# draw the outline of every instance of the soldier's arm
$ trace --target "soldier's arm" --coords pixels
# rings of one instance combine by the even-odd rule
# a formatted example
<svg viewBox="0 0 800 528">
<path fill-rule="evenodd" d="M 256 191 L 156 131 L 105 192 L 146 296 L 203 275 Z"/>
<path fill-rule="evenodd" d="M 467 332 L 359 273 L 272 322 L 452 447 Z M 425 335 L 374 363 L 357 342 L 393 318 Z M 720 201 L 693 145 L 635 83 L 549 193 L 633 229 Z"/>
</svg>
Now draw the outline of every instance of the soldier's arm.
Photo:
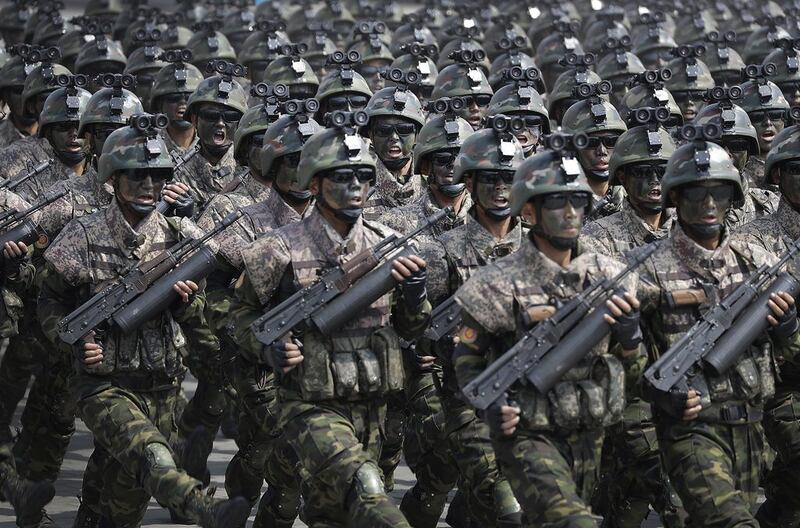
<svg viewBox="0 0 800 528">
<path fill-rule="evenodd" d="M 37 305 L 37 316 L 43 331 L 49 340 L 61 348 L 69 351 L 69 347 L 61 341 L 58 335 L 58 323 L 73 311 L 81 294 L 80 288 L 71 284 L 48 262 L 40 273 L 40 288 Z"/>
<path fill-rule="evenodd" d="M 487 356 L 490 350 L 492 341 L 491 334 L 467 312 L 462 311 L 462 325 L 458 333 L 457 342 L 453 356 L 453 362 L 459 387 L 463 388 L 480 374 L 488 366 Z"/>
<path fill-rule="evenodd" d="M 257 340 L 251 328 L 252 323 L 265 312 L 264 308 L 247 272 L 243 272 L 237 282 L 234 289 L 234 296 L 230 306 L 228 325 L 228 329 L 233 340 L 239 347 L 239 353 L 251 362 L 263 363 L 262 354 L 263 344 Z"/>
</svg>

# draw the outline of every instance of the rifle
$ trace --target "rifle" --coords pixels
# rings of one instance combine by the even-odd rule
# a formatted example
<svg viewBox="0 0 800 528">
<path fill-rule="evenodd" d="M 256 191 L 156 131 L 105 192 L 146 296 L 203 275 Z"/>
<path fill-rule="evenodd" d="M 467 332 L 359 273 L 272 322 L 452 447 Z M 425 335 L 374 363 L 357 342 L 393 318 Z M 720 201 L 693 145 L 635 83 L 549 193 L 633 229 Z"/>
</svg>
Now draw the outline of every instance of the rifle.
<svg viewBox="0 0 800 528">
<path fill-rule="evenodd" d="M 199 143 L 192 148 L 177 156 L 173 156 L 173 160 L 175 164 L 173 171 L 177 171 L 180 167 L 194 157 L 200 150 Z M 159 213 L 164 214 L 173 206 L 162 198 L 156 205 L 156 209 Z M 175 182 L 174 178 L 165 184 L 166 185 Z"/>
<path fill-rule="evenodd" d="M 460 324 L 462 320 L 461 313 L 461 308 L 455 300 L 454 294 L 438 305 L 431 313 L 431 322 L 428 328 L 425 332 L 424 337 L 433 341 L 437 341 L 451 334 Z"/>
<path fill-rule="evenodd" d="M 19 175 L 14 178 L 3 180 L 0 184 L 0 190 L 4 189 L 13 190 L 29 179 L 38 175 L 48 168 L 53 164 L 53 159 L 48 159 L 43 162 L 28 169 L 28 170 Z"/>
<path fill-rule="evenodd" d="M 408 242 L 449 214 L 450 208 L 445 208 L 427 218 L 424 224 L 401 238 L 394 234 L 384 239 L 375 246 L 359 253 L 345 263 L 322 274 L 319 280 L 300 290 L 273 308 L 254 322 L 251 327 L 257 339 L 265 345 L 271 344 L 289 331 L 312 324 L 324 335 L 336 330 L 397 285 L 391 273 L 394 258 L 416 254 Z"/>
<path fill-rule="evenodd" d="M 621 280 L 640 266 L 656 250 L 656 243 L 643 247 L 625 268 L 613 278 L 598 281 L 572 299 L 550 317 L 538 323 L 513 346 L 464 387 L 463 394 L 474 407 L 482 410 L 499 401 L 503 402 L 510 387 L 518 381 L 525 379 L 542 394 L 547 393 L 567 371 L 573 367 L 598 343 L 610 332 L 610 326 L 603 317 L 610 313 L 604 303 L 613 295 L 623 293 L 618 286 Z"/>
<path fill-rule="evenodd" d="M 787 272 L 780 273 L 780 269 L 800 250 L 800 239 L 789 245 L 788 249 L 773 266 L 762 265 L 732 292 L 706 312 L 683 337 L 677 341 L 644 372 L 645 383 L 651 388 L 665 393 L 678 386 L 685 391 L 690 387 L 685 375 L 696 365 L 709 368 L 716 375 L 722 375 L 754 341 L 766 330 L 768 323 L 766 316 L 772 313 L 767 304 L 771 294 L 780 291 L 785 291 L 796 297 L 800 291 L 800 283 Z M 701 392 L 707 393 L 706 387 L 698 387 Z"/>
<path fill-rule="evenodd" d="M 39 230 L 37 223 L 33 221 L 29 218 L 32 214 L 38 211 L 68 194 L 68 191 L 64 190 L 53 194 L 45 194 L 42 200 L 25 210 L 21 211 L 10 210 L 0 214 L 0 249 L 7 242 L 11 241 L 24 243 L 28 245 L 36 241 Z"/>
<path fill-rule="evenodd" d="M 235 222 L 243 215 L 239 210 L 230 214 L 211 230 L 198 239 L 186 238 L 147 262 L 140 263 L 124 275 L 120 281 L 103 289 L 59 322 L 58 327 L 59 337 L 66 343 L 72 345 L 105 322 L 113 322 L 126 334 L 135 330 L 145 322 L 164 310 L 177 299 L 178 294 L 171 287 L 180 280 L 198 282 L 212 272 L 217 262 L 214 253 L 205 243 Z M 194 252 L 190 258 L 184 258 Z"/>
</svg>

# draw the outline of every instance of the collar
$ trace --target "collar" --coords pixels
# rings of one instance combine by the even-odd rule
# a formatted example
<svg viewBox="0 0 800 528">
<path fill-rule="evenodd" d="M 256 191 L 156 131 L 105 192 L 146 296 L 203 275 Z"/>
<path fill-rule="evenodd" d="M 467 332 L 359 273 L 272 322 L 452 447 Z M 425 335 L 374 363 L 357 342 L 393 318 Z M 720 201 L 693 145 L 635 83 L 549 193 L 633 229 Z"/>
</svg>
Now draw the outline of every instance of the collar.
<svg viewBox="0 0 800 528">
<path fill-rule="evenodd" d="M 679 223 L 676 221 L 671 233 L 672 244 L 676 253 L 683 264 L 699 276 L 719 281 L 727 274 L 727 264 L 726 257 L 730 250 L 730 237 L 727 228 L 719 246 L 713 251 L 708 250 L 699 245 L 685 233 Z"/>
<path fill-rule="evenodd" d="M 454 228 L 466 223 L 470 210 L 473 206 L 470 194 L 465 191 L 461 206 L 458 210 L 451 213 L 445 218 L 441 220 L 439 225 L 446 231 Z M 442 207 L 436 200 L 432 192 L 428 188 L 420 202 L 422 212 L 426 218 L 440 211 Z"/>
<path fill-rule="evenodd" d="M 476 219 L 474 207 L 466 218 L 466 241 L 479 255 L 488 260 L 508 255 L 516 251 L 520 248 L 522 237 L 522 233 L 521 222 L 512 218 L 512 227 L 503 239 L 498 240 Z"/>
<path fill-rule="evenodd" d="M 268 193 L 267 197 L 263 201 L 267 210 L 271 212 L 276 226 L 282 226 L 299 221 L 311 215 L 316 209 L 314 205 L 314 198 L 309 202 L 302 216 L 281 197 L 280 193 L 273 189 Z"/>
<path fill-rule="evenodd" d="M 125 218 L 117 200 L 113 200 L 105 210 L 106 220 L 113 238 L 117 245 L 126 256 L 141 259 L 149 252 L 152 236 L 147 236 L 156 230 L 160 224 L 162 216 L 154 210 L 137 225 L 138 230 L 133 229 Z"/>
<path fill-rule="evenodd" d="M 312 211 L 307 218 L 311 235 L 320 250 L 329 262 L 338 264 L 347 259 L 345 257 L 354 253 L 361 249 L 360 245 L 365 245 L 363 239 L 364 232 L 363 215 L 352 225 L 346 237 L 341 237 L 322 215 L 316 203 Z"/>
<path fill-rule="evenodd" d="M 793 240 L 800 238 L 800 212 L 796 211 L 783 197 L 780 200 L 775 216 L 783 231 Z"/>
<path fill-rule="evenodd" d="M 675 223 L 674 210 L 670 208 L 662 210 L 662 216 L 663 222 L 659 228 L 654 229 L 638 215 L 634 208 L 627 199 L 623 203 L 621 212 L 624 224 L 633 238 L 637 246 L 667 238 L 674 223 Z"/>
<path fill-rule="evenodd" d="M 411 170 L 411 174 L 405 182 L 401 184 L 387 168 L 380 159 L 377 159 L 376 170 L 376 179 L 375 188 L 381 198 L 393 202 L 389 205 L 407 205 L 415 196 L 419 196 L 422 192 L 423 184 L 421 176 L 413 172 L 413 164 Z"/>
<path fill-rule="evenodd" d="M 199 141 L 199 138 L 196 133 L 190 145 L 186 148 L 182 147 L 176 143 L 168 133 L 167 129 L 162 129 L 161 136 L 167 146 L 168 151 L 171 153 L 183 154 L 184 153 L 195 148 Z"/>
<path fill-rule="evenodd" d="M 248 167 L 242 176 L 244 187 L 249 196 L 251 197 L 254 203 L 267 200 L 273 193 L 270 186 L 266 186 L 259 182 L 252 174 Z"/>
</svg>

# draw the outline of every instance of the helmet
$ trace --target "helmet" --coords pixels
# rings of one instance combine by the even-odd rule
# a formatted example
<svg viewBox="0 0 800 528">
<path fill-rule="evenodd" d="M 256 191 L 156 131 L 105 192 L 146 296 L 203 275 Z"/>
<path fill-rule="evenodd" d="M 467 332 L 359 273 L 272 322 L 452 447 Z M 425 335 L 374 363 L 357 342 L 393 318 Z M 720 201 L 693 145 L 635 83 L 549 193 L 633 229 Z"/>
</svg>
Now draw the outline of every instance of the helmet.
<svg viewBox="0 0 800 528">
<path fill-rule="evenodd" d="M 193 55 L 192 63 L 202 71 L 210 60 L 215 59 L 222 59 L 232 61 L 236 61 L 236 52 L 224 34 L 218 31 L 212 33 L 206 32 L 199 32 L 194 34 L 187 44 L 187 48 L 191 50 Z"/>
<path fill-rule="evenodd" d="M 484 129 L 475 132 L 464 140 L 454 163 L 453 184 L 461 183 L 465 175 L 471 171 L 484 170 L 505 170 L 516 171 L 524 159 L 524 151 L 517 139 L 511 134 L 500 135 L 494 129 Z"/>
<path fill-rule="evenodd" d="M 426 119 L 422 109 L 422 105 L 416 95 L 410 90 L 402 90 L 395 86 L 391 86 L 377 91 L 370 99 L 365 109 L 371 120 L 374 118 L 382 116 L 393 116 L 402 117 L 413 122 L 420 128 L 424 125 Z"/>
<path fill-rule="evenodd" d="M 24 86 L 29 71 L 33 69 L 32 65 L 26 66 L 26 65 L 20 56 L 14 56 L 0 68 L 0 89 L 13 87 Z"/>
<path fill-rule="evenodd" d="M 124 9 L 123 2 L 120 0 L 88 0 L 85 5 L 84 10 L 84 15 L 89 16 L 110 16 L 116 18 Z"/>
<path fill-rule="evenodd" d="M 790 62 L 795 62 L 799 60 L 797 52 L 794 50 L 788 52 L 784 49 L 779 48 L 772 51 L 763 61 L 762 65 L 770 63 L 775 64 L 778 73 L 769 80 L 778 85 L 790 82 L 796 83 L 800 82 L 800 67 L 794 66 L 789 67 Z M 744 68 L 743 64 L 740 68 Z"/>
<path fill-rule="evenodd" d="M 275 119 L 266 110 L 264 104 L 259 104 L 248 109 L 243 115 L 239 122 L 239 124 L 234 133 L 234 158 L 241 163 L 241 158 L 243 154 L 240 150 L 247 138 L 252 135 L 262 133 L 266 130 Z"/>
<path fill-rule="evenodd" d="M 578 74 L 574 69 L 570 69 L 559 76 L 548 94 L 548 109 L 551 114 L 558 104 L 566 100 L 575 99 L 572 94 L 574 89 L 577 85 L 582 83 L 597 84 L 602 80 L 598 74 L 590 70 Z M 581 75 L 581 81 L 577 79 L 578 75 Z"/>
<path fill-rule="evenodd" d="M 476 41 L 456 39 L 447 43 L 440 52 L 437 63 L 437 69 L 442 70 L 449 65 L 457 63 L 452 59 L 448 57 L 452 52 L 460 50 L 468 50 L 473 52 L 478 51 L 485 53 L 481 44 Z M 490 67 L 488 56 L 476 64 L 487 74 Z"/>
<path fill-rule="evenodd" d="M 318 59 L 328 56 L 337 50 L 336 44 L 322 31 L 308 31 L 303 37 L 300 42 L 308 46 L 308 50 L 303 56 L 307 61 L 311 62 L 311 59 Z"/>
<path fill-rule="evenodd" d="M 193 93 L 200 85 L 204 79 L 203 75 L 194 65 L 186 63 L 174 63 L 163 67 L 156 75 L 154 83 L 150 94 L 151 104 L 155 103 L 157 98 L 168 94 L 177 93 Z"/>
<path fill-rule="evenodd" d="M 783 39 L 790 39 L 794 38 L 782 27 L 770 26 L 764 26 L 752 33 L 747 39 L 743 47 L 742 59 L 748 64 L 753 63 L 759 63 L 763 61 L 765 57 L 773 51 L 775 47 L 774 42 Z"/>
<path fill-rule="evenodd" d="M 734 184 L 736 191 L 736 202 L 741 204 L 744 199 L 744 195 L 741 177 L 739 172 L 735 167 L 731 158 L 724 148 L 710 141 L 691 141 L 677 148 L 668 162 L 662 181 L 662 198 L 664 207 L 673 207 L 677 205 L 670 199 L 670 191 L 675 190 L 684 185 L 705 181 L 725 181 Z M 699 160 L 706 158 L 707 165 L 698 166 Z M 708 157 L 696 155 L 700 151 L 706 151 Z"/>
<path fill-rule="evenodd" d="M 700 11 L 689 9 L 685 14 L 679 17 L 676 21 L 676 28 L 674 37 L 678 44 L 691 44 L 696 43 L 704 39 L 705 35 L 713 31 L 719 31 L 719 29 L 713 15 L 710 11 L 705 9 Z"/>
<path fill-rule="evenodd" d="M 605 21 L 599 20 L 592 23 L 584 33 L 584 37 L 582 41 L 583 48 L 588 52 L 597 53 L 602 53 L 607 40 L 611 38 L 618 40 L 624 37 L 630 37 L 628 28 L 623 24 L 619 22 L 615 22 L 610 26 Z"/>
<path fill-rule="evenodd" d="M 317 76 L 308 62 L 304 59 L 299 57 L 280 56 L 269 64 L 264 71 L 263 78 L 264 82 L 271 84 L 275 84 L 279 83 L 284 84 L 288 87 L 302 85 L 312 85 L 319 88 L 319 81 Z"/>
<path fill-rule="evenodd" d="M 281 56 L 280 50 L 282 46 L 290 43 L 288 37 L 284 31 L 266 31 L 256 30 L 249 35 L 242 45 L 238 53 L 238 61 L 249 68 L 252 62 L 270 62 Z"/>
<path fill-rule="evenodd" d="M 716 85 L 709 69 L 706 63 L 699 59 L 695 59 L 693 64 L 686 61 L 685 59 L 678 57 L 669 62 L 667 66 L 673 73 L 672 78 L 665 82 L 665 86 L 670 92 L 681 91 L 700 91 L 712 88 Z"/>
<path fill-rule="evenodd" d="M 493 95 L 493 91 L 485 75 L 481 69 L 473 65 L 456 64 L 452 64 L 440 70 L 431 96 L 434 100 L 443 97 L 456 97 L 468 95 L 485 94 Z"/>
<path fill-rule="evenodd" d="M 542 39 L 537 47 L 535 56 L 536 62 L 540 67 L 555 65 L 559 62 L 559 60 L 569 53 L 583 54 L 584 50 L 580 43 L 576 38 L 568 36 L 558 32 L 555 32 Z"/>
<path fill-rule="evenodd" d="M 422 93 L 432 93 L 435 82 L 438 76 L 438 69 L 435 64 L 430 58 L 420 57 L 407 53 L 395 59 L 389 67 L 389 69 L 400 69 L 406 72 L 413 71 L 419 75 L 420 79 L 419 85 L 422 89 Z M 387 86 L 392 84 L 392 81 L 387 81 Z"/>
<path fill-rule="evenodd" d="M 174 169 L 174 163 L 167 146 L 163 139 L 158 135 L 149 135 L 130 126 L 126 126 L 112 132 L 104 143 L 102 155 L 98 159 L 98 181 L 107 182 L 115 172 L 122 170 L 146 168 L 151 169 Z"/>
<path fill-rule="evenodd" d="M 5 43 L 9 46 L 23 41 L 23 28 L 26 26 L 31 14 L 28 8 L 22 4 L 15 4 L 3 6 L 0 10 L 0 29 L 6 37 L 11 31 L 19 36 L 19 41 L 9 42 Z"/>
<path fill-rule="evenodd" d="M 349 134 L 343 129 L 332 127 L 317 132 L 308 139 L 303 147 L 297 170 L 297 185 L 300 190 L 307 190 L 312 179 L 316 174 L 327 170 L 357 165 L 367 166 L 376 169 L 376 158 L 370 147 L 369 142 L 357 133 Z"/>
<path fill-rule="evenodd" d="M 665 106 L 670 112 L 671 120 L 679 124 L 683 124 L 683 115 L 669 90 L 665 88 L 656 88 L 649 85 L 641 84 L 635 86 L 628 91 L 622 99 L 619 105 L 619 114 L 627 123 L 633 111 L 640 108 Z"/>
<path fill-rule="evenodd" d="M 731 81 L 738 82 L 741 78 L 741 70 L 745 67 L 745 63 L 742 58 L 736 50 L 730 47 L 725 47 L 709 46 L 709 51 L 704 57 L 704 61 L 708 67 L 717 84 L 723 84 L 719 81 Z"/>
<path fill-rule="evenodd" d="M 168 24 L 158 28 L 162 30 L 162 39 L 159 43 L 162 48 L 167 51 L 171 50 L 187 48 L 189 42 L 195 33 L 185 26 Z"/>
<path fill-rule="evenodd" d="M 425 46 L 437 44 L 437 40 L 432 32 L 429 28 L 418 23 L 406 23 L 396 29 L 392 37 L 392 41 L 390 47 L 390 52 L 396 56 L 402 53 L 400 48 L 405 44 L 412 44 L 416 43 Z"/>
<path fill-rule="evenodd" d="M 537 196 L 562 192 L 592 192 L 582 168 L 575 158 L 569 165 L 570 174 L 567 174 L 565 161 L 560 152 L 552 150 L 544 150 L 533 155 L 522 162 L 516 171 L 511 191 L 511 215 L 516 217 L 520 214 L 525 203 Z"/>
<path fill-rule="evenodd" d="M 118 91 L 113 88 L 103 88 L 89 98 L 80 118 L 79 136 L 83 135 L 87 126 L 94 124 L 126 124 L 131 115 L 144 113 L 141 101 L 135 94 L 123 88 Z"/>
<path fill-rule="evenodd" d="M 539 115 L 542 119 L 542 128 L 544 133 L 550 133 L 550 122 L 548 112 L 544 105 L 543 97 L 533 87 L 519 86 L 515 83 L 504 85 L 493 95 L 488 107 L 487 115 L 492 116 L 499 114 L 517 114 L 522 113 Z"/>
<path fill-rule="evenodd" d="M 779 109 L 788 110 L 790 107 L 779 87 L 772 82 L 767 80 L 765 84 L 761 84 L 756 80 L 745 81 L 741 86 L 743 93 L 743 97 L 739 105 L 748 113 L 760 110 Z"/>
<path fill-rule="evenodd" d="M 633 53 L 640 57 L 646 57 L 649 53 L 660 51 L 667 55 L 671 49 L 677 46 L 672 33 L 663 27 L 659 26 L 651 30 L 634 33 L 633 38 Z M 656 66 L 648 63 L 647 68 L 653 68 Z"/>
<path fill-rule="evenodd" d="M 712 103 L 707 105 L 700 110 L 693 121 L 694 125 L 704 125 L 708 123 L 714 122 L 722 127 L 722 132 L 723 136 L 736 136 L 747 138 L 750 144 L 749 153 L 755 155 L 759 154 L 759 147 L 757 134 L 746 111 L 741 107 L 733 103 L 728 112 L 718 103 Z"/>
<path fill-rule="evenodd" d="M 484 36 L 484 48 L 491 59 L 493 59 L 507 52 L 501 45 L 501 39 L 506 39 L 510 42 L 518 38 L 522 39 L 519 43 L 523 52 L 528 53 L 533 53 L 532 45 L 530 40 L 523 29 L 517 23 L 511 22 L 507 24 L 501 22 L 494 25 L 487 30 Z"/>
<path fill-rule="evenodd" d="M 373 40 L 360 40 L 353 43 L 348 47 L 348 51 L 354 50 L 359 52 L 363 62 L 382 59 L 390 62 L 394 60 L 394 56 L 385 42 L 378 39 Z"/>
<path fill-rule="evenodd" d="M 40 45 L 45 46 L 56 45 L 58 39 L 66 33 L 64 21 L 60 16 L 56 17 L 48 17 L 41 20 L 35 29 L 32 43 L 35 45 Z"/>
<path fill-rule="evenodd" d="M 320 80 L 317 97 L 321 103 L 327 98 L 334 95 L 347 92 L 355 92 L 367 96 L 368 98 L 372 96 L 372 92 L 368 84 L 361 74 L 355 71 L 352 72 L 352 82 L 348 85 L 343 79 L 340 70 L 335 70 L 330 72 Z"/>
<path fill-rule="evenodd" d="M 236 79 L 227 79 L 221 76 L 214 75 L 202 81 L 190 96 L 187 102 L 187 108 L 186 112 L 187 116 L 191 114 L 194 107 L 202 103 L 215 103 L 223 105 L 243 113 L 247 110 L 247 93 L 241 85 Z"/>
<path fill-rule="evenodd" d="M 69 31 L 60 37 L 56 45 L 61 50 L 62 56 L 60 62 L 64 65 L 74 70 L 74 63 L 81 48 L 86 42 L 86 38 L 81 30 L 72 30 L 74 31 Z"/>
<path fill-rule="evenodd" d="M 42 66 L 38 66 L 29 73 L 25 80 L 22 95 L 21 103 L 24 108 L 29 100 L 34 99 L 41 94 L 49 93 L 55 90 L 55 87 L 49 84 L 48 79 L 52 76 L 57 76 L 63 74 L 72 75 L 69 70 L 59 64 L 54 64 L 46 69 L 51 71 L 45 72 Z"/>
<path fill-rule="evenodd" d="M 630 52 L 618 53 L 613 51 L 604 55 L 598 62 L 596 68 L 597 74 L 603 79 L 611 81 L 613 78 L 622 76 L 627 78 L 631 76 L 645 71 L 645 67 L 637 56 Z"/>
<path fill-rule="evenodd" d="M 255 17 L 253 13 L 247 9 L 235 9 L 225 16 L 221 31 L 224 33 L 236 50 L 240 50 L 246 39 L 254 32 L 255 26 Z"/>
<path fill-rule="evenodd" d="M 91 93 L 84 89 L 75 87 L 76 88 L 58 88 L 48 96 L 46 100 L 39 118 L 39 137 L 44 137 L 44 133 L 48 125 L 64 122 L 75 121 L 79 121 L 85 111 L 90 98 L 91 98 Z"/>
<path fill-rule="evenodd" d="M 614 106 L 609 102 L 601 98 L 580 100 L 568 108 L 564 114 L 561 124 L 564 132 L 570 134 L 582 133 L 589 134 L 596 132 L 611 131 L 621 133 L 626 131 L 627 127 Z"/>
<path fill-rule="evenodd" d="M 655 131 L 660 143 L 652 136 L 653 130 L 644 124 L 630 128 L 619 137 L 609 161 L 609 185 L 619 185 L 616 172 L 628 165 L 651 161 L 660 161 L 667 162 L 675 151 L 676 145 L 669 131 L 662 127 L 658 127 Z"/>
<path fill-rule="evenodd" d="M 128 59 L 128 63 L 123 72 L 135 75 L 148 70 L 159 70 L 169 64 L 156 58 L 164 52 L 161 48 L 153 46 L 154 47 L 141 47 L 134 50 L 130 55 Z"/>
<path fill-rule="evenodd" d="M 355 19 L 349 10 L 340 3 L 336 2 L 331 2 L 324 5 L 313 15 L 313 19 L 317 21 L 330 21 L 332 25 L 332 32 L 341 40 L 346 39 L 351 32 L 355 23 Z"/>
<path fill-rule="evenodd" d="M 425 156 L 442 150 L 459 149 L 467 138 L 474 134 L 472 126 L 465 120 L 454 115 L 433 115 L 418 133 L 417 140 L 413 153 L 414 165 L 417 166 Z"/>
<path fill-rule="evenodd" d="M 512 67 L 519 67 L 525 70 L 532 68 L 536 68 L 536 64 L 532 56 L 518 51 L 513 53 L 505 53 L 496 57 L 491 64 L 489 71 L 488 80 L 493 89 L 496 91 L 504 84 L 503 75 L 504 71 Z M 540 76 L 536 83 L 536 88 L 541 95 L 547 91 L 545 86 L 544 79 Z"/>
<path fill-rule="evenodd" d="M 75 60 L 75 67 L 76 73 L 90 73 L 87 69 L 94 64 L 118 64 L 120 71 L 127 65 L 127 59 L 119 42 L 114 40 L 102 39 L 96 40 L 85 43 L 81 48 Z"/>
<path fill-rule="evenodd" d="M 261 153 L 262 172 L 269 175 L 275 161 L 286 155 L 302 151 L 304 145 L 311 136 L 324 129 L 312 118 L 302 121 L 293 116 L 286 115 L 281 117 L 267 128 Z"/>
<path fill-rule="evenodd" d="M 777 165 L 785 161 L 795 160 L 800 158 L 800 126 L 795 125 L 787 127 L 777 134 L 773 140 L 770 151 L 766 154 L 765 171 L 768 180 L 772 169 Z"/>
</svg>

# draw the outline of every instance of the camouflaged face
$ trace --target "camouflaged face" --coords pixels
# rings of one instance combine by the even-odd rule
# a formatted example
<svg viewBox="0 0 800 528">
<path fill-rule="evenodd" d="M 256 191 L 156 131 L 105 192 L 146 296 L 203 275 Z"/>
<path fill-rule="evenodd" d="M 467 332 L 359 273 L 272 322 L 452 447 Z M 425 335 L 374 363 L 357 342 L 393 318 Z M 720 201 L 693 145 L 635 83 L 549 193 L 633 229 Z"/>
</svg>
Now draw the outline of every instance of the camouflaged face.
<svg viewBox="0 0 800 528">
<path fill-rule="evenodd" d="M 411 121 L 420 127 L 424 125 L 426 119 L 422 109 L 422 105 L 416 95 L 409 90 L 405 90 L 403 94 L 406 98 L 404 103 L 401 107 L 395 103 L 395 94 L 398 92 L 397 87 L 386 87 L 376 92 L 370 99 L 365 110 L 371 119 L 382 116 L 393 116 L 402 117 Z"/>
<path fill-rule="evenodd" d="M 312 177 L 319 172 L 331 169 L 356 165 L 361 165 L 376 168 L 376 158 L 367 141 L 359 135 L 355 134 L 346 136 L 340 129 L 325 129 L 311 136 L 305 144 L 301 152 L 301 156 L 297 171 L 297 180 L 298 189 L 307 189 Z M 345 141 L 352 142 L 353 152 L 349 151 Z"/>
<path fill-rule="evenodd" d="M 265 133 L 261 155 L 262 170 L 265 174 L 269 172 L 272 165 L 278 158 L 296 152 L 300 152 L 310 136 L 304 136 L 300 131 L 301 124 L 291 116 L 283 116 L 269 126 Z M 323 129 L 314 119 L 309 118 L 307 122 L 301 126 L 306 130 L 315 134 Z"/>
<path fill-rule="evenodd" d="M 243 142 L 251 135 L 265 132 L 270 125 L 271 120 L 266 111 L 264 105 L 258 105 L 248 109 L 243 115 L 234 133 L 234 158 L 240 157 L 240 149 L 243 145 Z"/>
<path fill-rule="evenodd" d="M 470 124 L 465 120 L 456 116 L 451 122 L 458 132 L 449 137 L 445 129 L 446 121 L 446 117 L 437 115 L 430 118 L 420 131 L 417 137 L 417 142 L 414 148 L 414 162 L 418 165 L 423 157 L 437 151 L 449 149 L 456 149 L 460 148 L 466 138 L 473 134 L 474 130 Z"/>
<path fill-rule="evenodd" d="M 731 158 L 723 147 L 711 142 L 702 142 L 710 157 L 710 161 L 708 169 L 704 171 L 699 171 L 695 159 L 697 147 L 694 143 L 688 143 L 678 148 L 671 157 L 667 165 L 662 181 L 662 199 L 665 207 L 674 207 L 675 205 L 669 197 L 670 191 L 678 188 L 682 185 L 711 180 L 718 180 L 732 183 L 737 191 L 737 201 L 742 201 L 744 197 L 741 177 L 739 172 L 735 167 Z"/>
<path fill-rule="evenodd" d="M 630 129 L 619 137 L 609 161 L 610 184 L 614 185 L 616 181 L 616 171 L 628 165 L 648 161 L 668 161 L 675 150 L 675 142 L 671 135 L 666 129 L 659 127 L 655 132 L 661 144 L 658 148 L 651 148 L 648 141 L 650 132 L 647 126 L 638 126 Z"/>
</svg>

